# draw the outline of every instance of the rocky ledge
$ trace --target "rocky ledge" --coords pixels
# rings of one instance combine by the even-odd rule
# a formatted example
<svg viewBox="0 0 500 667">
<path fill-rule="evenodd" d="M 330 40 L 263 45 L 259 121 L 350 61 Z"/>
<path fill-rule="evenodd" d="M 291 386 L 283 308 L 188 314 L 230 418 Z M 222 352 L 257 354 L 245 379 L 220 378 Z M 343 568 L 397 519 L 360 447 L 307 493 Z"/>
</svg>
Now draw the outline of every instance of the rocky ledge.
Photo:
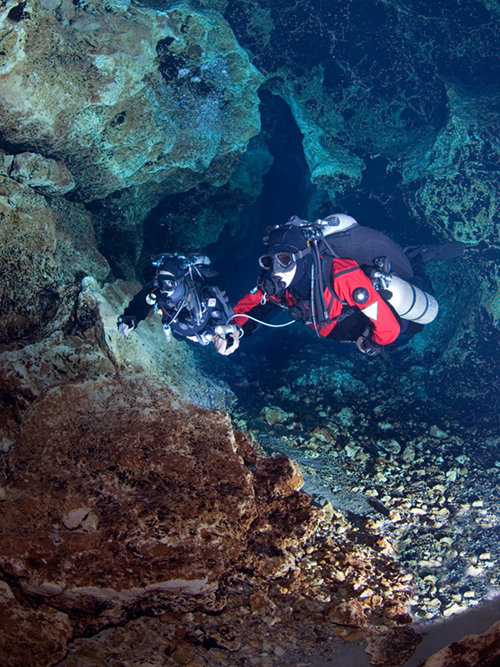
<svg viewBox="0 0 500 667">
<path fill-rule="evenodd" d="M 305 644 L 340 635 L 358 639 L 382 632 L 405 632 L 412 647 L 419 638 L 403 628 L 410 619 L 406 612 L 411 577 L 401 572 L 384 552 L 384 544 L 371 549 L 353 544 L 341 514 L 318 509 L 300 489 L 303 477 L 288 458 L 261 458 L 247 435 L 234 430 L 224 412 L 188 405 L 163 383 L 135 374 L 116 373 L 93 380 L 75 381 L 52 387 L 37 398 L 25 413 L 15 442 L 3 458 L 0 555 L 3 665 L 53 665 L 67 654 L 66 664 L 82 664 L 84 657 L 101 663 L 108 655 L 130 654 L 130 633 L 148 637 L 131 649 L 138 660 L 160 654 L 173 656 L 178 665 L 190 662 L 179 655 L 203 659 L 199 664 L 232 664 L 241 655 L 257 655 L 271 641 L 275 657 L 287 652 L 303 653 Z"/>
</svg>

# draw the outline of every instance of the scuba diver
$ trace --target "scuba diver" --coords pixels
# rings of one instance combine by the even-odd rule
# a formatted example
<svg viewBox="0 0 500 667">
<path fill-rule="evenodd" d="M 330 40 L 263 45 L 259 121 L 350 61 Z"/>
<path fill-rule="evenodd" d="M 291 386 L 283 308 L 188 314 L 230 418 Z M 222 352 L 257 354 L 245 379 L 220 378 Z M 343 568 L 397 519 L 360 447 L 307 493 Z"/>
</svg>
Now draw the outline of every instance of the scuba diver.
<svg viewBox="0 0 500 667">
<path fill-rule="evenodd" d="M 294 216 L 286 223 L 272 228 L 264 239 L 267 251 L 258 259 L 262 270 L 255 288 L 238 301 L 234 309 L 234 320 L 242 327 L 244 335 L 250 335 L 259 323 L 264 324 L 269 313 L 279 308 L 286 309 L 292 320 L 284 325 L 266 325 L 271 326 L 285 326 L 299 320 L 310 326 L 319 337 L 345 342 L 354 342 L 359 351 L 370 356 L 375 356 L 386 346 L 402 342 L 423 329 L 423 325 L 432 322 L 438 314 L 439 306 L 435 298 L 420 288 L 411 263 L 402 248 L 381 232 L 361 225 L 351 216 L 344 214 L 334 214 L 311 223 Z"/>
<path fill-rule="evenodd" d="M 225 293 L 216 283 L 215 279 L 219 274 L 210 265 L 210 259 L 204 255 L 196 254 L 186 256 L 175 253 L 164 253 L 151 257 L 154 277 L 135 295 L 116 322 L 120 333 L 127 337 L 152 310 L 161 315 L 164 335 L 168 342 L 173 337 L 179 340 L 185 340 L 203 345 L 207 345 L 213 342 L 217 352 L 225 356 L 238 347 L 241 330 L 238 325 L 230 323 L 233 313 Z"/>
</svg>

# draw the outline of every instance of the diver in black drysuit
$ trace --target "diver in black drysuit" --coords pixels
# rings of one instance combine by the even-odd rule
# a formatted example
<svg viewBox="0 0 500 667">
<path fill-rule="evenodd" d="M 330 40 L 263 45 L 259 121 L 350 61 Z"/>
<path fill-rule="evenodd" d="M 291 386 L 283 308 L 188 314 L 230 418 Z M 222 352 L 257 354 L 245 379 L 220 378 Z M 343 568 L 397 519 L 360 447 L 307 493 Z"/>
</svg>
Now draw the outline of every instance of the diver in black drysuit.
<svg viewBox="0 0 500 667">
<path fill-rule="evenodd" d="M 218 285 L 216 279 L 219 274 L 210 267 L 210 260 L 205 255 L 191 255 L 187 257 L 183 255 L 167 253 L 152 257 L 155 276 L 133 298 L 117 321 L 118 331 L 127 337 L 153 309 L 161 315 L 164 335 L 168 341 L 173 338 L 203 345 L 213 343 L 217 352 L 226 356 L 233 346 L 237 346 L 239 338 L 239 327 L 229 323 L 233 313 L 225 293 Z"/>
</svg>

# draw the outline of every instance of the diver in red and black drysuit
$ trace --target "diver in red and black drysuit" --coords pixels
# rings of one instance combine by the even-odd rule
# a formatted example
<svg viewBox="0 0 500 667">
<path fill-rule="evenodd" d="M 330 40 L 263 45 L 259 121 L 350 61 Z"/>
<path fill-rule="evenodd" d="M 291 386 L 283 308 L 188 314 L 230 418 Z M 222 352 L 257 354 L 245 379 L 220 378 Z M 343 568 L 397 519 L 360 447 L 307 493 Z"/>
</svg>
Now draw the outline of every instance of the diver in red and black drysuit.
<svg viewBox="0 0 500 667">
<path fill-rule="evenodd" d="M 280 308 L 286 309 L 293 320 L 301 321 L 310 326 L 321 337 L 354 343 L 361 352 L 374 357 L 383 347 L 393 344 L 401 333 L 411 335 L 423 329 L 422 324 L 402 319 L 384 297 L 384 289 L 375 289 L 372 276 L 377 266 L 363 267 L 354 259 L 339 256 L 324 237 L 307 222 L 295 217 L 285 224 L 271 230 L 265 242 L 268 251 L 258 259 L 262 270 L 256 287 L 234 305 L 235 321 L 242 329 L 246 337 L 257 327 L 256 321 L 267 320 L 270 312 Z M 351 248 L 358 237 L 365 240 L 359 244 L 374 259 L 373 252 L 379 249 L 382 240 L 400 264 L 400 273 L 411 273 L 412 269 L 402 250 L 382 233 L 358 226 L 354 218 L 342 216 L 353 231 L 349 240 Z M 372 250 L 369 246 L 377 234 Z M 350 256 L 360 253 L 359 249 Z"/>
</svg>

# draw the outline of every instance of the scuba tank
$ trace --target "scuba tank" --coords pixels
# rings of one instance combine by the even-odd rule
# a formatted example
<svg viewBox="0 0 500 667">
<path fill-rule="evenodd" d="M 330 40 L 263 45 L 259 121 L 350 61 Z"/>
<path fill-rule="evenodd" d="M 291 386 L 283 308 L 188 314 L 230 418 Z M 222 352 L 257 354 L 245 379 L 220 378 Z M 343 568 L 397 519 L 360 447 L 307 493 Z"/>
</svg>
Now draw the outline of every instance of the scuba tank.
<svg viewBox="0 0 500 667">
<path fill-rule="evenodd" d="M 439 306 L 436 298 L 404 279 L 413 277 L 413 272 L 408 259 L 401 248 L 381 232 L 360 226 L 354 218 L 345 214 L 334 214 L 315 222 L 321 229 L 324 237 L 333 244 L 334 251 L 343 257 L 350 257 L 361 265 L 374 264 L 380 269 L 371 272 L 370 277 L 375 288 L 381 292 L 381 296 L 391 305 L 400 317 L 423 325 L 432 322 L 438 316 Z M 375 257 L 379 252 L 384 254 L 384 257 Z M 391 266 L 396 269 L 396 273 L 391 273 Z M 371 261 L 367 259 L 372 254 Z M 395 274 L 400 273 L 403 277 Z"/>
<path fill-rule="evenodd" d="M 377 290 L 381 292 L 382 297 L 390 304 L 401 318 L 415 322 L 423 325 L 431 322 L 437 317 L 439 310 L 439 305 L 437 300 L 431 295 L 419 288 L 394 274 L 377 271 L 373 271 L 371 275 L 372 282 Z"/>
<path fill-rule="evenodd" d="M 339 213 L 327 216 L 325 219 L 318 219 L 316 222 L 317 225 L 321 226 L 323 235 L 326 236 L 346 231 L 355 227 L 359 224 L 353 217 L 346 214 Z"/>
</svg>

